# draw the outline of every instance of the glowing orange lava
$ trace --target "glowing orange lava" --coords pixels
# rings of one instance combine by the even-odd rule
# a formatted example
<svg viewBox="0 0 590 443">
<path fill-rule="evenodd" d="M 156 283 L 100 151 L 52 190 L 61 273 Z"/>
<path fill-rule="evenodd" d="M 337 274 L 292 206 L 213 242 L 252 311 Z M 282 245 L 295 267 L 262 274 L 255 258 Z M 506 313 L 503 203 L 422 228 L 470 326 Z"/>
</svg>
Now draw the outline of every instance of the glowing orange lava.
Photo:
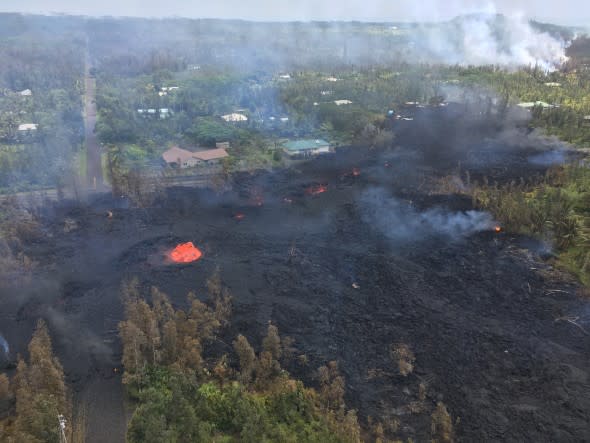
<svg viewBox="0 0 590 443">
<path fill-rule="evenodd" d="M 307 195 L 318 195 L 328 191 L 328 186 L 326 185 L 318 185 L 316 186 L 312 186 L 306 189 L 306 191 L 305 191 Z"/>
<path fill-rule="evenodd" d="M 500 226 L 495 226 L 494 229 L 495 232 L 498 233 L 502 232 L 502 227 Z"/>
<path fill-rule="evenodd" d="M 200 250 L 194 246 L 193 242 L 189 242 L 180 244 L 173 249 L 170 253 L 169 256 L 171 260 L 177 263 L 188 263 L 193 262 L 201 258 L 202 254 Z"/>
<path fill-rule="evenodd" d="M 360 169 L 355 167 L 354 169 L 353 167 L 352 174 L 355 178 L 356 177 L 360 176 Z"/>
<path fill-rule="evenodd" d="M 235 214 L 234 214 L 233 218 L 238 221 L 240 221 L 244 219 L 245 217 L 246 216 L 242 213 L 237 213 Z"/>
</svg>

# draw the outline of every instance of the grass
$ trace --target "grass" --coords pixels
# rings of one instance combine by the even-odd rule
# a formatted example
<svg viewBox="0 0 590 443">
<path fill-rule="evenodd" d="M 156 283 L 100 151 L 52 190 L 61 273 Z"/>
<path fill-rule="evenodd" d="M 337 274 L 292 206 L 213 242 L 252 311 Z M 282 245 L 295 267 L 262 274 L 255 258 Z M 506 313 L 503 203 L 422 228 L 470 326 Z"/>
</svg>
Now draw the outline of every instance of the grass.
<svg viewBox="0 0 590 443">
<path fill-rule="evenodd" d="M 557 265 L 575 275 L 583 285 L 590 287 L 590 167 L 584 164 L 572 164 L 549 171 L 543 180 L 530 183 L 512 183 L 502 186 L 485 184 L 473 187 L 472 196 L 476 205 L 491 212 L 507 231 L 529 235 L 549 241 L 556 249 L 558 256 Z"/>
</svg>

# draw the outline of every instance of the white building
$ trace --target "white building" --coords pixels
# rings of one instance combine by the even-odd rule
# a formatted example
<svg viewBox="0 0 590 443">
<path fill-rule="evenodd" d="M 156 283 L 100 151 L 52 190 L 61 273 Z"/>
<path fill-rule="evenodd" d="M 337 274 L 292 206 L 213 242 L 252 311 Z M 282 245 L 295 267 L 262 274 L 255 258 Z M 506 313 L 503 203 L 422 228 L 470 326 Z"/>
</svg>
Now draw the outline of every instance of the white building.
<svg viewBox="0 0 590 443">
<path fill-rule="evenodd" d="M 31 123 L 28 123 L 24 124 L 20 124 L 18 127 L 18 131 L 32 131 L 37 130 L 38 124 Z"/>
<path fill-rule="evenodd" d="M 222 119 L 227 122 L 244 122 L 248 120 L 248 117 L 242 114 L 236 113 L 232 113 L 225 115 L 221 116 Z"/>
</svg>

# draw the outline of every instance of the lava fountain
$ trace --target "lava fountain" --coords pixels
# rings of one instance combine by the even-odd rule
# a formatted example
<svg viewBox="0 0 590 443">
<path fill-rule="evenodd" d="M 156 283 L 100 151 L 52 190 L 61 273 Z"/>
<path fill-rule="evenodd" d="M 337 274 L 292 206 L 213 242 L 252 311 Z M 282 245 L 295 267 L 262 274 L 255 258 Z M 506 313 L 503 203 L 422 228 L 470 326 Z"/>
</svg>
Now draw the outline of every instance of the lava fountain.
<svg viewBox="0 0 590 443">
<path fill-rule="evenodd" d="M 169 254 L 169 257 L 173 262 L 178 263 L 190 263 L 200 259 L 203 253 L 197 248 L 196 248 L 192 242 L 188 242 L 177 245 Z"/>
</svg>

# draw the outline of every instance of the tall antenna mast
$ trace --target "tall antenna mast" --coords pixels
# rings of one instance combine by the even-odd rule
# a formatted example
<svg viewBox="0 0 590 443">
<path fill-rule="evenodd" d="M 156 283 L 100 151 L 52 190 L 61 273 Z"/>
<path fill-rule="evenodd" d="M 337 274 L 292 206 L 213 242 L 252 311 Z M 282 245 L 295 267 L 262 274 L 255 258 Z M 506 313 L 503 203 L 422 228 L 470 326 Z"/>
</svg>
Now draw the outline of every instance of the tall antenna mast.
<svg viewBox="0 0 590 443">
<path fill-rule="evenodd" d="M 57 418 L 58 418 L 60 437 L 60 443 L 67 443 L 67 440 L 65 431 L 66 425 L 66 421 L 65 417 L 61 414 L 58 414 Z"/>
</svg>

